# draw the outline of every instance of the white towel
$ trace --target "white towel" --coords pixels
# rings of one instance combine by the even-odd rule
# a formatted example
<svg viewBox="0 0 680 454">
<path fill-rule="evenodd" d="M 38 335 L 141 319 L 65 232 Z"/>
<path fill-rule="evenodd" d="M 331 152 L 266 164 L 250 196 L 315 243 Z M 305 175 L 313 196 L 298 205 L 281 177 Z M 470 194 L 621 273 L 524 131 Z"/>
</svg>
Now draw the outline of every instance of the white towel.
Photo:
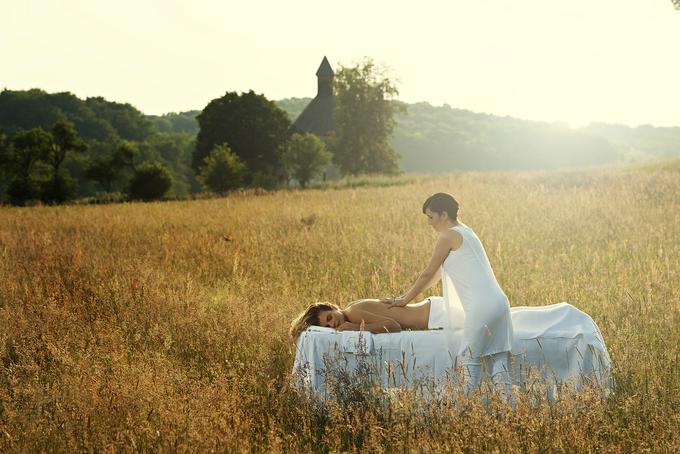
<svg viewBox="0 0 680 454">
<path fill-rule="evenodd" d="M 307 331 L 314 332 L 333 333 L 337 333 L 337 332 L 334 328 L 317 326 L 316 325 L 312 325 L 307 328 Z"/>
<path fill-rule="evenodd" d="M 354 353 L 369 354 L 373 352 L 373 334 L 366 331 L 344 331 L 340 332 L 332 328 L 313 325 L 307 328 L 308 332 L 331 333 L 341 336 L 341 340 L 339 343 L 342 351 L 348 353 Z"/>
</svg>

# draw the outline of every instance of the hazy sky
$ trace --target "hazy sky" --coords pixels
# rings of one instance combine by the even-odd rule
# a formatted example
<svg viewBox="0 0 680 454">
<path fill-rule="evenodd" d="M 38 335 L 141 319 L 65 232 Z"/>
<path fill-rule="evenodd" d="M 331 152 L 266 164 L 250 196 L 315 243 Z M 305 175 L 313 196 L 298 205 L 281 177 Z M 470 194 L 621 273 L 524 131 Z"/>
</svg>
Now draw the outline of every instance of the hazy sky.
<svg viewBox="0 0 680 454">
<path fill-rule="evenodd" d="M 210 100 L 230 91 L 254 90 L 272 99 L 316 95 L 315 72 L 324 54 L 335 69 L 339 64 L 349 65 L 368 55 L 389 69 L 398 82 L 401 101 L 424 101 L 477 111 L 543 121 L 565 121 L 576 127 L 592 120 L 629 124 L 680 125 L 680 12 L 667 0 L 448 0 L 444 1 L 358 0 L 219 1 L 199 0 L 0 0 L 0 87 L 11 89 L 41 88 L 49 92 L 70 91 L 81 97 L 96 96 L 132 104 L 147 114 L 203 108 Z"/>
</svg>

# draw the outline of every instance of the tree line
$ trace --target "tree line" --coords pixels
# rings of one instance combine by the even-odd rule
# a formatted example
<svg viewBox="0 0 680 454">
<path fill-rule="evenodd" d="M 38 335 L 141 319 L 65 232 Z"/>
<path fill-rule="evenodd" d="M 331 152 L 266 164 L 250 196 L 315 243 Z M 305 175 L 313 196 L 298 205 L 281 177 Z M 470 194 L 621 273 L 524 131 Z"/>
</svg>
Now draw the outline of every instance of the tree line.
<svg viewBox="0 0 680 454">
<path fill-rule="evenodd" d="M 475 170 L 554 170 L 670 158 L 680 156 L 680 127 L 656 127 L 648 125 L 633 127 L 617 124 L 591 123 L 582 127 L 570 128 L 567 124 L 532 121 L 474 112 L 445 105 L 435 106 L 425 102 L 405 104 L 406 109 L 395 114 L 396 126 L 390 140 L 392 147 L 401 155 L 400 168 L 406 172 L 432 173 Z M 298 116 L 310 98 L 288 98 L 276 102 L 294 118 Z"/>
<path fill-rule="evenodd" d="M 0 202 L 22 205 L 34 199 L 48 203 L 60 203 L 76 198 L 93 198 L 109 200 L 142 199 L 156 198 L 161 191 L 164 197 L 184 196 L 201 188 L 190 167 L 190 162 L 194 139 L 189 133 L 160 132 L 146 116 L 129 104 L 111 102 L 99 97 L 83 100 L 70 93 L 48 94 L 40 89 L 23 91 L 3 90 L 0 94 Z M 149 187 L 149 180 L 155 184 Z"/>
<path fill-rule="evenodd" d="M 567 124 L 532 121 L 473 112 L 448 106 L 433 106 L 427 103 L 408 104 L 408 113 L 395 117 L 398 125 L 390 142 L 402 155 L 401 168 L 408 172 L 444 172 L 474 170 L 548 170 L 589 167 L 680 156 L 680 127 L 655 127 L 648 125 L 634 127 L 593 123 L 583 127 L 571 128 Z"/>
<path fill-rule="evenodd" d="M 69 93 L 48 94 L 40 90 L 0 91 L 0 203 L 24 204 L 33 199 L 55 204 L 82 197 L 100 200 L 150 199 L 187 196 L 207 190 L 218 194 L 241 187 L 274 188 L 296 184 L 302 187 L 326 175 L 391 174 L 402 171 L 443 172 L 466 170 L 516 170 L 582 167 L 680 155 L 680 128 L 631 127 L 596 123 L 574 130 L 563 124 L 528 121 L 421 103 L 406 105 L 396 100 L 397 88 L 391 80 L 368 59 L 353 66 L 340 67 L 335 79 L 336 107 L 334 132 L 322 138 L 311 135 L 290 135 L 290 121 L 299 115 L 311 99 L 293 98 L 274 102 L 252 91 L 241 93 L 230 92 L 211 101 L 203 110 L 147 116 L 128 104 L 112 102 L 99 97 L 80 99 Z"/>
<path fill-rule="evenodd" d="M 431 173 L 473 170 L 543 170 L 573 168 L 680 157 L 680 127 L 656 127 L 649 125 L 633 127 L 614 124 L 594 123 L 578 128 L 569 128 L 566 124 L 531 121 L 474 112 L 445 105 L 435 106 L 422 102 L 402 105 L 408 109 L 398 111 L 394 117 L 396 125 L 390 140 L 391 145 L 401 155 L 400 166 L 402 171 Z M 276 101 L 277 105 L 288 113 L 289 118 L 295 119 L 310 102 L 311 98 L 289 98 Z M 198 122 L 188 113 L 173 114 L 177 117 L 192 118 L 198 130 Z"/>
<path fill-rule="evenodd" d="M 370 59 L 351 67 L 341 67 L 336 77 L 338 93 L 337 128 L 330 136 L 320 138 L 310 134 L 290 134 L 290 117 L 276 103 L 252 91 L 242 93 L 230 92 L 213 100 L 201 111 L 153 116 L 145 116 L 131 105 L 112 102 L 99 98 L 80 99 L 69 93 L 48 94 L 40 90 L 16 91 L 5 90 L 0 93 L 0 201 L 21 205 L 33 199 L 57 204 L 78 197 L 108 198 L 112 200 L 142 199 L 149 200 L 172 196 L 180 197 L 206 190 L 219 193 L 242 187 L 276 188 L 294 183 L 302 187 L 331 169 L 341 175 L 398 172 L 398 155 L 387 142 L 393 128 L 394 104 L 389 101 L 398 93 L 391 80 L 380 73 Z"/>
<path fill-rule="evenodd" d="M 270 188 L 289 185 L 292 180 L 304 188 L 311 180 L 332 169 L 340 175 L 377 174 L 399 174 L 399 155 L 388 141 L 395 127 L 394 116 L 401 108 L 392 101 L 399 94 L 393 81 L 368 58 L 353 66 L 341 66 L 335 77 L 334 88 L 336 99 L 334 131 L 322 138 L 311 134 L 291 134 L 291 116 L 275 103 L 252 91 L 240 94 L 229 92 L 222 97 L 212 100 L 196 118 L 199 125 L 192 165 L 202 183 L 215 192 L 221 192 L 244 185 Z"/>
</svg>

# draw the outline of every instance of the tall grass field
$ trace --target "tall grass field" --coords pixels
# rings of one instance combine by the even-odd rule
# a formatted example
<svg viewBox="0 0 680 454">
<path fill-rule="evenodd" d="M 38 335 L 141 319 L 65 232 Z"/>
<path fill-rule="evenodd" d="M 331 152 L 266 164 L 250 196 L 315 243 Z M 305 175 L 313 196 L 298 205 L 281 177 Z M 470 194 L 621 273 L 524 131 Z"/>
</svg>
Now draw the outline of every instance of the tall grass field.
<svg viewBox="0 0 680 454">
<path fill-rule="evenodd" d="M 400 184 L 236 194 L 221 198 L 174 202 L 0 208 L 0 452 L 480 452 L 676 452 L 680 444 L 680 173 L 673 167 L 546 173 L 466 173 L 406 180 Z M 418 404 L 416 397 L 390 400 L 387 406 L 374 405 L 371 398 L 323 405 L 296 391 L 290 380 L 295 348 L 286 334 L 292 318 L 312 302 L 329 301 L 342 305 L 357 298 L 398 295 L 409 288 L 430 257 L 436 237 L 420 210 L 423 200 L 433 192 L 450 192 L 461 202 L 460 219 L 475 230 L 485 246 L 497 278 L 513 306 L 539 306 L 566 301 L 589 314 L 600 327 L 611 356 L 616 387 L 608 399 L 589 391 L 555 402 L 518 400 L 516 412 L 498 402 L 491 413 L 479 405 Z"/>
</svg>

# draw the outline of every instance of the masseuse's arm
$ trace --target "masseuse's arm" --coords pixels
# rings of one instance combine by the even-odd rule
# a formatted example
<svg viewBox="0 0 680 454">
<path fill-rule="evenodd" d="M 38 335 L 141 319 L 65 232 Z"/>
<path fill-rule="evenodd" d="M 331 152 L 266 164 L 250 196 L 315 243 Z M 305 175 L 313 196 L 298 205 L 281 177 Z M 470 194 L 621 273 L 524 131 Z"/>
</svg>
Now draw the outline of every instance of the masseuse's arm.
<svg viewBox="0 0 680 454">
<path fill-rule="evenodd" d="M 428 289 L 432 287 L 440 280 L 441 276 L 441 266 L 437 268 L 437 269 L 434 276 L 433 277 L 430 282 L 426 285 L 425 289 Z"/>
<path fill-rule="evenodd" d="M 436 271 L 434 276 L 432 278 L 425 286 L 423 291 L 429 289 L 435 285 L 440 280 L 441 276 L 441 267 L 438 267 Z M 404 298 L 405 294 L 397 298 L 401 299 Z M 384 298 L 381 302 L 387 302 Z"/>
<path fill-rule="evenodd" d="M 381 301 L 391 302 L 391 306 L 404 306 L 414 299 L 421 293 L 432 286 L 437 280 L 440 268 L 450 251 L 458 248 L 462 242 L 462 238 L 459 233 L 451 230 L 445 230 L 439 237 L 436 244 L 430 261 L 411 288 L 402 296 L 391 301 L 383 300 Z"/>
</svg>

